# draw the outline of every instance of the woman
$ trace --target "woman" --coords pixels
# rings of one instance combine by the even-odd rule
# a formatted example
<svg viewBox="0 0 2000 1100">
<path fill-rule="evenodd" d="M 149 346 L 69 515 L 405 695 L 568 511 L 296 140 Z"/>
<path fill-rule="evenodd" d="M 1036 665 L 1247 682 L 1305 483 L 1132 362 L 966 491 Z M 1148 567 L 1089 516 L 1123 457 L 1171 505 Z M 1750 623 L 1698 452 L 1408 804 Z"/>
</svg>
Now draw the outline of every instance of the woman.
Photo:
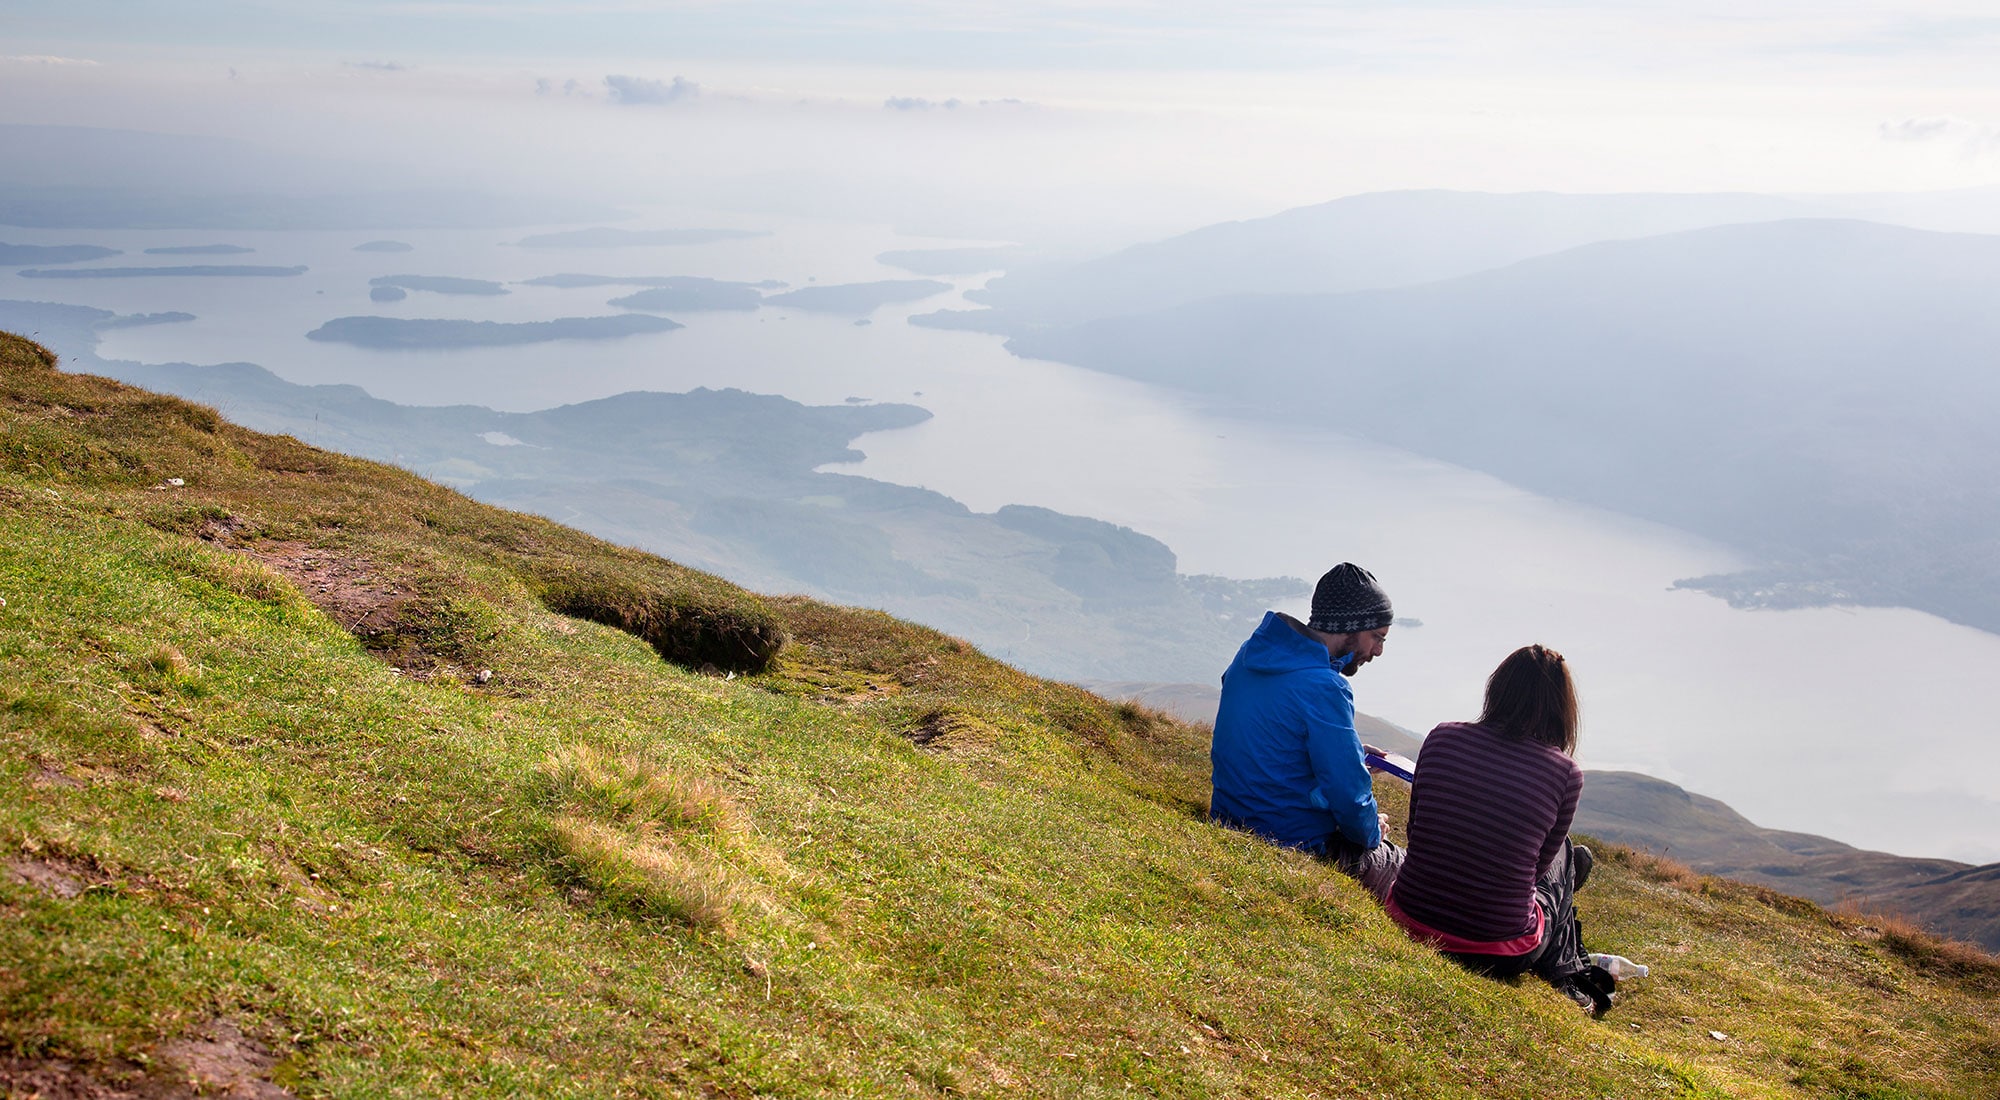
<svg viewBox="0 0 2000 1100">
<path fill-rule="evenodd" d="M 1584 959 L 1571 896 L 1589 874 L 1589 849 L 1571 845 L 1567 835 L 1583 786 L 1583 773 L 1572 757 L 1579 725 L 1574 687 L 1562 654 L 1535 644 L 1510 654 L 1488 679 L 1483 712 L 1477 722 L 1441 724 L 1425 739 L 1411 791 L 1407 854 L 1386 903 L 1387 912 L 1413 936 L 1477 972 L 1503 978 L 1533 970 L 1596 1015 L 1608 1008 L 1613 982 Z"/>
</svg>

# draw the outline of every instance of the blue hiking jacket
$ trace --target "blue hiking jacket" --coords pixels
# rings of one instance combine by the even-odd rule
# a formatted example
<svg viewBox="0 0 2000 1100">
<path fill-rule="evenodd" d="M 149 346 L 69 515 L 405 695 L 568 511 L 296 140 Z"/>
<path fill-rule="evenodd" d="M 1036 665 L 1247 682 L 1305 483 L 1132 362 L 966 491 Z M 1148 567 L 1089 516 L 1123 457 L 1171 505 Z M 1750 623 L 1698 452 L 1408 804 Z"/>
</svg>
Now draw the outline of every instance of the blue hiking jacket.
<svg viewBox="0 0 2000 1100">
<path fill-rule="evenodd" d="M 1350 657 L 1330 661 L 1325 646 L 1294 629 L 1278 612 L 1268 612 L 1225 672 L 1211 751 L 1213 786 L 1210 817 L 1217 822 L 1253 831 L 1280 845 L 1321 852 L 1334 831 L 1369 850 L 1380 844 L 1380 825 L 1372 785 L 1355 727 L 1351 689 L 1343 671 Z"/>
</svg>

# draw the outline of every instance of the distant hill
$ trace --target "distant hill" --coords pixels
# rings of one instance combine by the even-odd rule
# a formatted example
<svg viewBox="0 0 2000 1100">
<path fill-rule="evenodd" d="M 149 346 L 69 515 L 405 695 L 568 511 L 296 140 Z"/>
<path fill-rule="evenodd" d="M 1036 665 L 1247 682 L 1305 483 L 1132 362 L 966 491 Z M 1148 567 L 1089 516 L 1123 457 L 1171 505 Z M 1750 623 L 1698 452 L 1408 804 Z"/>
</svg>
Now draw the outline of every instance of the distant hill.
<svg viewBox="0 0 2000 1100">
<path fill-rule="evenodd" d="M 1005 321 L 1015 332 L 1172 308 L 1209 298 L 1259 293 L 1328 293 L 1412 285 L 1455 277 L 1598 241 L 1642 237 L 1713 225 L 1815 216 L 1819 208 L 1797 200 L 1747 194 L 1497 194 L 1430 190 L 1369 193 L 1286 211 L 1266 218 L 1213 225 L 1087 261 L 1012 270 L 966 297 L 991 307 L 998 316 L 987 328 Z"/>
<path fill-rule="evenodd" d="M 1796 220 L 1737 225 L 1583 247 L 1467 277 L 1415 287 L 1337 295 L 1249 295 L 1015 337 L 1010 349 L 1208 394 L 1217 402 L 1312 422 L 1495 474 L 1533 490 L 1667 523 L 1739 547 L 1769 564 L 1752 574 L 1697 582 L 1748 607 L 1845 602 L 1916 607 L 1958 622 L 2000 631 L 2000 485 L 1985 473 L 2000 466 L 2000 378 L 1989 367 L 2000 355 L 2000 236 L 1933 233 L 1854 221 Z"/>
<path fill-rule="evenodd" d="M 1967 948 L 1607 846 L 1580 900 L 1589 944 L 1650 963 L 1606 1020 L 1590 1020 L 1545 984 L 1478 978 L 1402 934 L 1359 887 L 1326 864 L 1206 822 L 1203 730 L 1011 669 L 959 640 L 873 612 L 757 593 L 535 517 L 480 504 L 410 473 L 236 427 L 206 407 L 58 369 L 45 349 L 0 333 L 0 1033 L 0 1091 L 53 1097 L 340 1096 L 1307 1096 L 1577 1100 L 1658 1096 L 1989 1098 L 2000 1092 L 2000 964 Z"/>
<path fill-rule="evenodd" d="M 1757 827 L 1723 803 L 1651 777 L 1632 773 L 1590 771 L 1575 827 L 1576 831 L 1672 857 L 1704 872 L 1774 888 L 1831 906 L 1839 904 L 1901 915 L 1937 933 L 1979 944 L 1989 951 L 2000 954 L 2000 864 L 1977 866 L 1946 860 L 1912 858 L 1858 849 L 1823 837 Z"/>
</svg>

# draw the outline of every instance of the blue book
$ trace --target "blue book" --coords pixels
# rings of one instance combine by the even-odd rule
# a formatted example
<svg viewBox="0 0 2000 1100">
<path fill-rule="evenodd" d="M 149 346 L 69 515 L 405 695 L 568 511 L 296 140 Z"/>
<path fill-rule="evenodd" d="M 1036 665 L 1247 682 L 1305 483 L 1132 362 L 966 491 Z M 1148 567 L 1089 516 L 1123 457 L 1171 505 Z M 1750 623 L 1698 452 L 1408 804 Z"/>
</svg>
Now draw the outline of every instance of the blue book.
<svg viewBox="0 0 2000 1100">
<path fill-rule="evenodd" d="M 1364 757 L 1366 765 L 1370 770 L 1390 775 L 1407 782 L 1412 782 L 1417 765 L 1415 761 L 1403 755 L 1394 753 L 1366 753 Z"/>
</svg>

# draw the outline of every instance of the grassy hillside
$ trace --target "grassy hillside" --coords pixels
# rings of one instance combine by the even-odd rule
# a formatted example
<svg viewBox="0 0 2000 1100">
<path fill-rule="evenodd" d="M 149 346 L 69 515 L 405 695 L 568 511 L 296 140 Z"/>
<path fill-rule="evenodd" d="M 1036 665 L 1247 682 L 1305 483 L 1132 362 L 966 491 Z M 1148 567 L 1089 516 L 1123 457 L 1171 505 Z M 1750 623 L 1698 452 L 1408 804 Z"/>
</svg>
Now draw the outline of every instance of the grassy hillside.
<svg viewBox="0 0 2000 1100">
<path fill-rule="evenodd" d="M 35 345 L 0 336 L 0 949 L 0 1080 L 20 1095 L 187 1095 L 193 1090 L 300 1096 L 912 1095 L 1199 1096 L 1993 1096 L 2000 1088 L 2000 969 L 1935 941 L 1826 914 L 1810 904 L 1611 850 L 1582 899 L 1590 942 L 1655 965 L 1612 1017 L 1591 1022 L 1546 987 L 1473 979 L 1401 936 L 1362 892 L 1324 866 L 1204 822 L 1205 740 L 1192 726 L 1011 671 L 949 638 L 875 614 L 751 594 L 539 520 L 486 507 L 401 472 L 234 428 L 201 407 L 57 370 Z"/>
</svg>

